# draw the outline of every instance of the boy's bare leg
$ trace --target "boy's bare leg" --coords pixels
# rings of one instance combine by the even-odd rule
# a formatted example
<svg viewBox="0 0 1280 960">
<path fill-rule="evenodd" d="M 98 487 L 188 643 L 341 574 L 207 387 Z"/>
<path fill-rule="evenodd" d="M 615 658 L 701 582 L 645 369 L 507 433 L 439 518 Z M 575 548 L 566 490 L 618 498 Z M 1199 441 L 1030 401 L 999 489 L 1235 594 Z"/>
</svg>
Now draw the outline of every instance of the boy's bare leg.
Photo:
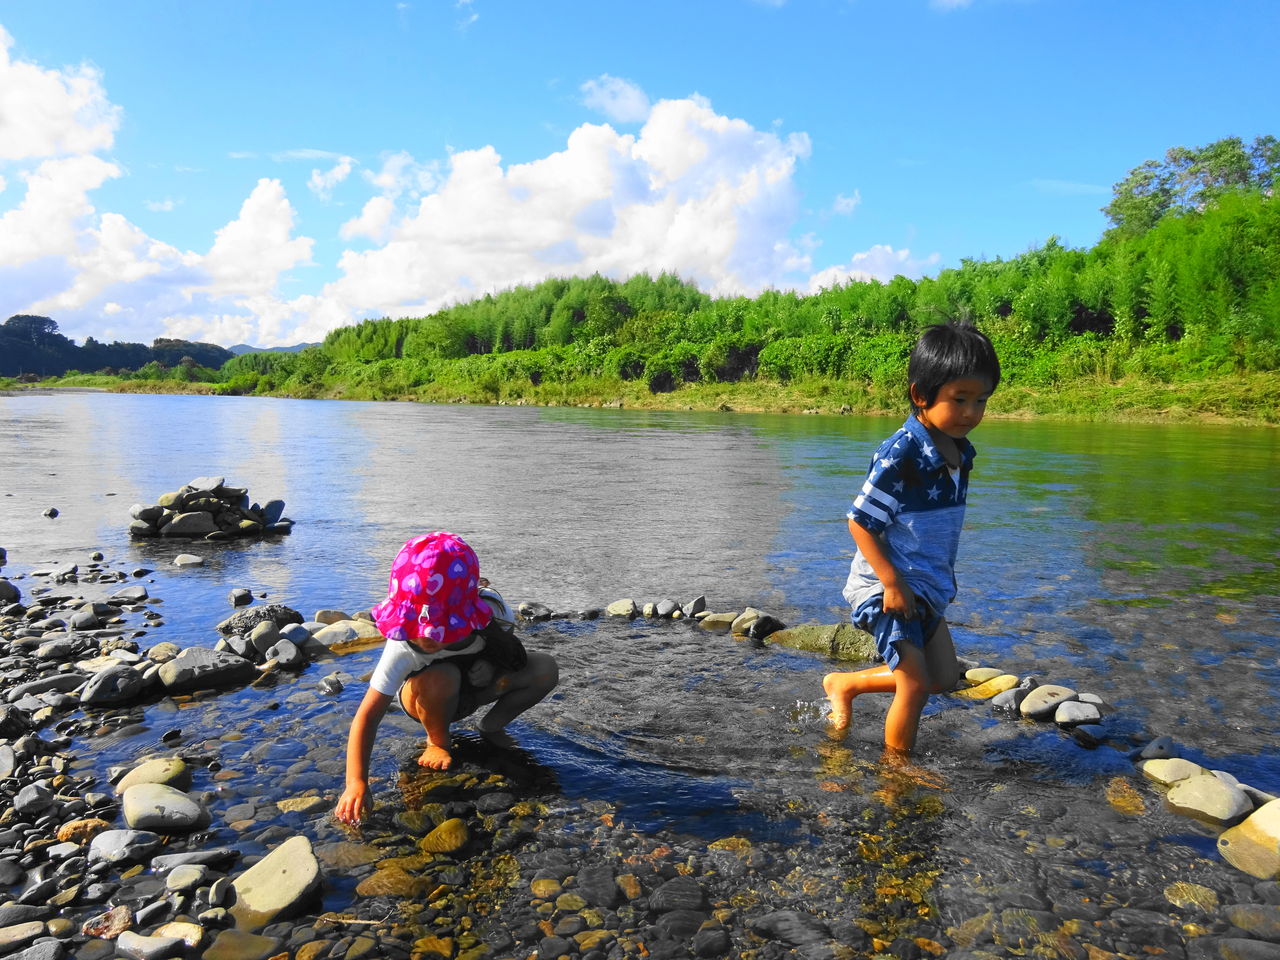
<svg viewBox="0 0 1280 960">
<path fill-rule="evenodd" d="M 513 719 L 546 697 L 558 684 L 558 666 L 553 657 L 545 653 L 530 650 L 527 664 L 522 670 L 501 676 L 493 685 L 481 693 L 478 699 L 481 704 L 490 702 L 494 704 L 478 723 L 477 728 L 484 738 L 497 746 L 512 747 L 516 743 L 504 729 Z"/>
<path fill-rule="evenodd" d="M 852 699 L 857 695 L 875 692 L 882 693 L 896 691 L 896 684 L 893 673 L 886 664 L 858 671 L 829 673 L 823 679 L 823 687 L 831 705 L 829 724 L 833 732 L 847 729 L 850 723 Z"/>
<path fill-rule="evenodd" d="M 460 684 L 460 674 L 457 668 L 449 664 L 437 664 L 406 680 L 401 697 L 407 713 L 421 722 L 428 739 L 428 745 L 416 762 L 423 767 L 440 770 L 447 769 L 452 762 L 449 726 L 457 707 Z"/>
</svg>

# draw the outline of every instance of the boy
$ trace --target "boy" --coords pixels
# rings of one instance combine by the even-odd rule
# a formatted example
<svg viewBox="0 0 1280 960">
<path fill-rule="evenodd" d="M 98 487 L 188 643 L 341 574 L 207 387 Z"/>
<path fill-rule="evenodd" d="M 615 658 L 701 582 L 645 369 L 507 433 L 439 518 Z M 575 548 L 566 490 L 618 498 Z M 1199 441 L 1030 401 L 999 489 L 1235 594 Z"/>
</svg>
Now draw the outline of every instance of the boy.
<svg viewBox="0 0 1280 960">
<path fill-rule="evenodd" d="M 894 694 L 885 722 L 885 750 L 898 758 L 908 756 L 914 747 L 921 714 L 928 695 L 953 689 L 960 673 L 952 640 L 943 613 L 956 594 L 954 568 L 974 450 L 966 437 L 983 419 L 986 402 L 1000 381 L 1000 366 L 991 342 L 972 325 L 955 323 L 927 327 L 913 349 L 908 365 L 908 396 L 913 410 L 901 429 L 882 443 L 872 459 L 865 482 L 846 516 L 857 549 L 843 595 L 852 607 L 852 623 L 872 634 L 885 665 L 854 672 L 828 673 L 822 682 L 831 704 L 831 727 L 837 732 L 848 728 L 853 697 L 864 693 L 889 692 Z"/>
</svg>

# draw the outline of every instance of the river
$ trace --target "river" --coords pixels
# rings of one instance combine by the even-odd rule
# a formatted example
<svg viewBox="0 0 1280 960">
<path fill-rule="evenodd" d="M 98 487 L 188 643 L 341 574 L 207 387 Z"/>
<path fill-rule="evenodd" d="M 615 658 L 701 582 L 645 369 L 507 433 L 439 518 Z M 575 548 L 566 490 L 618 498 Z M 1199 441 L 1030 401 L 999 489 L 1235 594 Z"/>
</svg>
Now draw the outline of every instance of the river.
<svg viewBox="0 0 1280 960">
<path fill-rule="evenodd" d="M 701 593 L 714 611 L 756 606 L 789 623 L 838 621 L 848 615 L 839 596 L 852 550 L 844 515 L 873 449 L 899 419 L 92 394 L 0 396 L 0 543 L 9 553 L 3 572 L 21 584 L 32 569 L 102 551 L 114 567 L 151 567 L 152 592 L 164 598 L 165 625 L 153 638 L 212 645 L 232 587 L 247 587 L 310 615 L 317 608 L 365 609 L 383 596 L 389 562 L 404 539 L 421 532 L 450 528 L 477 548 L 483 574 L 513 603 L 531 599 L 569 612 L 623 598 L 688 601 Z M 948 616 L 962 657 L 1097 693 L 1118 709 L 1113 729 L 1132 738 L 1171 734 L 1184 755 L 1280 794 L 1280 567 L 1280 430 L 1234 426 L 1059 423 L 989 419 L 971 437 L 978 449 L 958 570 L 960 593 Z M 819 833 L 795 804 L 869 803 L 885 703 L 858 701 L 849 740 L 835 746 L 825 739 L 819 679 L 832 666 L 821 657 L 704 635 L 684 624 L 559 620 L 526 628 L 529 645 L 557 653 L 563 673 L 557 693 L 514 725 L 516 736 L 565 798 L 608 801 L 641 830 L 817 843 Z M 926 710 L 919 763 L 948 784 L 930 855 L 949 872 L 942 888 L 958 891 L 1018 884 L 1026 869 L 1021 816 L 1068 837 L 1070 869 L 1111 883 L 1128 868 L 1137 891 L 1194 873 L 1211 886 L 1240 877 L 1217 859 L 1211 832 L 1149 803 L 1138 821 L 1106 809 L 1105 784 L 1135 774 L 1120 749 L 1083 750 L 1055 729 L 996 721 L 987 707 L 937 696 Z M 130 542 L 128 508 L 210 473 L 247 488 L 254 499 L 284 498 L 293 535 L 230 545 Z M 280 735 L 307 752 L 323 740 L 337 753 L 361 687 L 355 684 Z M 389 784 L 414 743 L 407 728 L 401 745 L 374 762 Z M 179 572 L 169 561 L 184 550 L 207 556 L 206 566 Z M 369 652 L 345 658 L 340 668 L 359 677 L 374 661 Z M 138 746 L 125 740 L 103 751 L 101 763 L 122 759 Z M 1068 883 L 1036 860 L 1042 886 Z M 257 693 L 245 691 L 238 707 L 255 717 Z M 186 717 L 213 737 L 218 718 Z M 296 683 L 312 683 L 331 667 L 312 666 Z"/>
</svg>

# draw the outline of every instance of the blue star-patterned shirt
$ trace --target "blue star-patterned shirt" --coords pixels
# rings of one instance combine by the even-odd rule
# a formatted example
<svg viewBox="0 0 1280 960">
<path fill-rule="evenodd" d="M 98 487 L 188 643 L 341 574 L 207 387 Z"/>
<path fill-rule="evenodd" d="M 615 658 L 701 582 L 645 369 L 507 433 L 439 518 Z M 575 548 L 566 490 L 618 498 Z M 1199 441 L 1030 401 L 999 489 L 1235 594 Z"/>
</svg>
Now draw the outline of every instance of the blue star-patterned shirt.
<svg viewBox="0 0 1280 960">
<path fill-rule="evenodd" d="M 922 423 L 913 415 L 876 450 L 863 485 L 846 516 L 882 539 L 891 562 L 915 594 L 924 598 L 940 616 L 956 594 L 954 568 L 964 515 L 969 472 L 976 452 L 966 438 L 957 440 L 962 463 L 953 477 Z M 842 596 L 855 608 L 882 591 L 884 587 L 860 551 L 855 554 Z"/>
</svg>

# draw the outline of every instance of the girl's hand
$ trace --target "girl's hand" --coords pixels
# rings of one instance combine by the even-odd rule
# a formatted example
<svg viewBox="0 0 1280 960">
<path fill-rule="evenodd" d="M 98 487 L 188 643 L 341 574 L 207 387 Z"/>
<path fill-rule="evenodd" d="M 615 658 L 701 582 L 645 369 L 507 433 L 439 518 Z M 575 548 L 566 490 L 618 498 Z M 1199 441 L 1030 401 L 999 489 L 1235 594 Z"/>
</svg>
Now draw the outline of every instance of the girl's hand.
<svg viewBox="0 0 1280 960">
<path fill-rule="evenodd" d="M 905 620 L 913 619 L 916 615 L 916 608 L 914 594 L 909 588 L 893 586 L 886 584 L 883 597 L 883 608 L 885 612 Z"/>
<path fill-rule="evenodd" d="M 364 781 L 359 781 L 347 785 L 334 810 L 334 815 L 339 821 L 350 824 L 355 824 L 359 822 L 368 806 L 368 784 Z"/>
</svg>

